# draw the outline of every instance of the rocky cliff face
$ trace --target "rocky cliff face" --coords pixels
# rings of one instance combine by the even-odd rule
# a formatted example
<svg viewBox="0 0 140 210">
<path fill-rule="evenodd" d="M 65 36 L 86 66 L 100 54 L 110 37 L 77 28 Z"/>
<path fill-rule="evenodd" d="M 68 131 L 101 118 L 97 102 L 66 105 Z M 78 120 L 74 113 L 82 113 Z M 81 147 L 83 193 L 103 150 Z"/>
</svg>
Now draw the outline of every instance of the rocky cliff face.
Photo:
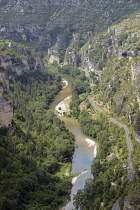
<svg viewBox="0 0 140 210">
<path fill-rule="evenodd" d="M 86 75 L 92 78 L 92 84 L 97 87 L 99 86 L 102 90 L 99 97 L 101 101 L 101 99 L 109 105 L 111 109 L 119 115 L 122 112 L 125 117 L 131 118 L 131 123 L 135 123 L 136 113 L 138 111 L 140 104 L 140 61 L 139 63 L 140 57 L 140 28 L 138 24 L 140 18 L 139 11 L 138 12 L 129 17 L 120 23 L 116 25 L 109 27 L 106 33 L 102 33 L 101 35 L 93 36 L 93 34 L 85 33 L 85 35 L 78 33 L 73 33 L 71 41 L 69 45 L 66 49 L 63 64 L 68 65 L 79 67 L 84 71 L 85 71 Z M 60 52 L 57 54 L 59 59 Z M 53 50 L 50 55 L 54 53 Z M 133 20 L 133 25 L 132 22 L 132 18 Z"/>
<path fill-rule="evenodd" d="M 0 127 L 6 126 L 10 126 L 13 116 L 13 108 L 9 101 L 5 99 L 1 92 L 0 95 Z"/>
<path fill-rule="evenodd" d="M 43 0 L 39 1 L 35 0 L 24 1 L 8 0 L 0 0 L 0 11 L 1 15 L 0 24 L 0 38 L 6 38 L 20 41 L 28 43 L 31 45 L 45 50 L 53 45 L 57 40 L 57 35 L 61 34 L 65 35 L 68 39 L 72 38 L 70 36 L 71 31 L 77 31 L 81 30 L 86 31 L 92 31 L 96 32 L 106 28 L 121 17 L 126 15 L 136 10 L 140 7 L 140 3 L 134 0 L 130 1 L 122 0 L 118 1 L 106 0 L 102 1 L 94 0 L 90 1 L 82 0 Z M 115 33 L 119 33 L 116 29 Z"/>
<path fill-rule="evenodd" d="M 22 75 L 25 72 L 36 71 L 38 70 L 44 73 L 45 73 L 45 68 L 41 60 L 41 56 L 40 54 L 30 50 L 27 48 L 26 47 L 24 48 L 21 46 L 10 42 L 6 42 L 5 44 L 5 48 L 8 49 L 8 52 L 0 56 L 0 67 L 7 76 L 7 77 L 11 75 L 12 76 L 14 77 L 15 76 L 13 75 L 18 76 Z M 5 73 L 9 72 L 8 73 L 8 74 Z"/>
<path fill-rule="evenodd" d="M 137 99 L 137 100 L 139 104 L 139 108 L 140 106 L 140 89 L 139 85 L 140 79 L 140 62 L 135 62 L 131 64 L 131 72 L 132 86 L 135 87 L 135 92 Z"/>
<path fill-rule="evenodd" d="M 132 79 L 132 85 L 134 86 L 138 86 L 138 84 L 140 80 L 140 62 L 136 62 L 131 64 Z"/>
<path fill-rule="evenodd" d="M 0 63 L 0 127 L 5 126 L 9 126 L 11 123 L 13 115 L 13 108 L 12 103 L 9 102 L 9 98 L 8 96 L 11 90 L 10 91 L 9 84 L 9 79 L 14 80 L 18 77 L 25 73 L 29 73 L 37 71 L 43 72 L 45 75 L 46 71 L 45 68 L 41 60 L 41 56 L 30 49 L 10 42 L 1 42 L 0 45 L 1 50 Z"/>
</svg>

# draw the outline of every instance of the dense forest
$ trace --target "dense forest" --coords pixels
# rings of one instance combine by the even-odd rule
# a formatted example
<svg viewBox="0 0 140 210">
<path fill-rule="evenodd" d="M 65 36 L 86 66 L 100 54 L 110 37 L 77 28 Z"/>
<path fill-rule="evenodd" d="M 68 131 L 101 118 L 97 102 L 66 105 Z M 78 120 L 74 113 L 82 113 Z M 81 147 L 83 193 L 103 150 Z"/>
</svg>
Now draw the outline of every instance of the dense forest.
<svg viewBox="0 0 140 210">
<path fill-rule="evenodd" d="M 98 150 L 97 155 L 92 164 L 91 169 L 94 179 L 87 179 L 84 190 L 79 190 L 75 198 L 75 206 L 80 208 L 81 210 L 92 209 L 98 210 L 101 209 L 106 209 L 111 210 L 113 205 L 118 198 L 122 196 L 127 188 L 128 178 L 127 179 L 128 174 L 127 169 L 127 155 L 128 155 L 126 143 L 126 138 L 123 129 L 112 123 L 108 121 L 108 119 L 102 114 L 98 115 L 97 119 L 92 119 L 91 115 L 85 109 L 80 114 L 79 121 L 81 125 L 84 132 L 96 139 L 98 143 Z"/>
<path fill-rule="evenodd" d="M 1 164 L 1 186 L 0 209 L 6 210 L 28 209 L 57 209 L 66 203 L 69 197 L 71 186 L 71 180 L 55 176 L 55 174 L 59 169 L 61 163 L 67 164 L 67 163 L 71 162 L 71 158 L 74 150 L 74 136 L 66 129 L 64 124 L 61 120 L 57 118 L 52 110 L 49 110 L 49 105 L 55 96 L 62 87 L 61 82 L 61 78 L 59 74 L 50 72 L 45 74 L 35 71 L 37 72 L 28 73 L 21 75 L 14 80 L 10 80 L 10 92 L 5 91 L 5 95 L 11 102 L 14 106 L 14 116 L 11 129 L 5 127 L 1 128 L 0 146 Z"/>
<path fill-rule="evenodd" d="M 135 176 L 131 182 L 128 181 L 128 173 L 129 169 L 127 166 L 127 158 L 128 154 L 126 142 L 126 137 L 123 129 L 119 127 L 115 124 L 109 121 L 105 115 L 97 113 L 87 100 L 86 109 L 84 109 L 80 112 L 79 119 L 80 124 L 83 131 L 94 138 L 98 144 L 97 155 L 93 162 L 91 166 L 91 171 L 93 175 L 93 179 L 87 179 L 85 185 L 84 189 L 78 191 L 77 195 L 75 195 L 74 200 L 75 208 L 77 209 L 80 207 L 81 210 L 93 209 L 98 210 L 102 210 L 104 209 L 111 210 L 117 199 L 118 200 L 122 210 L 124 207 L 124 199 L 131 200 L 135 209 L 139 209 L 139 194 L 140 190 L 139 179 L 140 176 L 139 165 L 137 161 L 135 161 L 139 159 L 139 147 L 133 135 L 132 129 L 129 127 L 130 131 L 130 135 L 132 140 L 133 146 L 133 152 L 132 156 L 133 164 L 133 168 L 135 172 Z"/>
</svg>

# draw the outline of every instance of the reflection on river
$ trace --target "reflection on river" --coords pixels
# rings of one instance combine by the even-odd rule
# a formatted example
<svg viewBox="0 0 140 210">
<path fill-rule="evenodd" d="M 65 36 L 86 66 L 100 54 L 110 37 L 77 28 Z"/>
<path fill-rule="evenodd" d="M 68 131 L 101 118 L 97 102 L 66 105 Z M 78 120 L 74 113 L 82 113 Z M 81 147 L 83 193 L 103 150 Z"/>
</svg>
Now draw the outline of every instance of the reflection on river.
<svg viewBox="0 0 140 210">
<path fill-rule="evenodd" d="M 75 137 L 75 149 L 72 161 L 72 174 L 76 173 L 81 172 L 86 169 L 89 170 L 85 173 L 84 173 L 76 179 L 74 180 L 76 181 L 72 188 L 71 193 L 71 200 L 67 206 L 66 206 L 65 210 L 75 209 L 73 205 L 73 195 L 76 194 L 78 189 L 82 189 L 84 188 L 85 180 L 88 178 L 92 178 L 92 176 L 90 172 L 90 167 L 92 162 L 94 158 L 95 152 L 95 146 L 90 144 L 91 142 L 88 141 L 92 140 L 94 141 L 95 140 L 83 133 L 80 127 L 80 125 L 78 121 L 67 117 L 60 117 L 60 119 L 64 121 L 67 128 Z M 51 108 L 55 110 L 55 106 L 71 94 L 71 77 L 67 75 L 63 75 L 63 78 L 67 80 L 68 82 L 68 86 L 59 93 L 52 104 L 51 103 Z M 89 139 L 91 140 L 87 140 L 87 138 Z"/>
</svg>

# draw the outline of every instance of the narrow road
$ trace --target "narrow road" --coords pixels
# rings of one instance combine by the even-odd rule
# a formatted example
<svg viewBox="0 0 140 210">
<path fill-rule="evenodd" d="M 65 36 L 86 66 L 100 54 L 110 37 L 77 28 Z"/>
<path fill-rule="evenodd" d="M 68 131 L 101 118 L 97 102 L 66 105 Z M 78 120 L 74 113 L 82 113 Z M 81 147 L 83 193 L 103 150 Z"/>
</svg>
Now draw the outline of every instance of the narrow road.
<svg viewBox="0 0 140 210">
<path fill-rule="evenodd" d="M 128 178 L 131 183 L 134 173 L 134 172 L 131 165 L 131 155 L 132 151 L 131 142 L 129 135 L 129 131 L 127 127 L 125 127 L 127 126 L 121 123 L 115 119 L 107 116 L 108 119 L 112 122 L 123 128 L 125 132 L 126 136 L 128 151 L 128 157 L 127 161 L 128 165 Z M 88 99 L 89 101 L 94 108 L 105 115 L 106 115 L 91 99 L 90 95 L 89 94 Z"/>
<path fill-rule="evenodd" d="M 120 208 L 119 201 L 117 201 L 114 205 L 112 209 L 113 210 L 120 210 Z"/>
<path fill-rule="evenodd" d="M 127 142 L 128 152 L 127 165 L 128 163 L 128 178 L 129 182 L 131 182 L 133 178 L 134 173 L 131 163 L 131 158 L 132 150 L 131 141 L 129 135 L 129 131 L 127 127 L 126 126 L 115 119 L 107 116 L 108 119 L 112 122 L 123 128 L 125 132 Z M 91 96 L 89 94 L 88 99 L 89 101 L 94 108 L 100 112 L 104 114 L 102 115 L 107 115 L 91 100 Z M 112 209 L 113 210 L 118 210 L 120 209 L 119 202 L 118 200 L 114 205 Z"/>
</svg>

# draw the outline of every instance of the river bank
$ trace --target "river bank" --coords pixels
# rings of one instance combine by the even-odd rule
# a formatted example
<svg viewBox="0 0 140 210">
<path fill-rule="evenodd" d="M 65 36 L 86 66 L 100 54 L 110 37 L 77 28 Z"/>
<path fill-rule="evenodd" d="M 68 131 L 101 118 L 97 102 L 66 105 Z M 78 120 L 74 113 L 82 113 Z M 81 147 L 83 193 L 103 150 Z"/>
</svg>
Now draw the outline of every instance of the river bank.
<svg viewBox="0 0 140 210">
<path fill-rule="evenodd" d="M 55 113 L 59 116 L 64 116 L 65 113 L 69 114 L 70 112 L 70 108 L 69 103 L 70 105 L 71 96 L 69 96 L 66 98 L 58 104 L 55 108 Z"/>
<path fill-rule="evenodd" d="M 93 177 L 91 173 L 91 165 L 96 155 L 97 151 L 97 147 L 95 141 L 89 136 L 83 133 L 81 129 L 80 124 L 77 120 L 64 116 L 64 113 L 67 113 L 69 110 L 70 112 L 69 105 L 71 97 L 71 89 L 70 85 L 72 80 L 69 75 L 64 76 L 65 81 L 67 81 L 67 76 L 68 76 L 68 83 L 65 82 L 67 85 L 60 91 L 58 95 L 52 104 L 51 108 L 53 108 L 60 119 L 64 121 L 66 127 L 75 137 L 75 150 L 72 159 L 72 167 L 71 174 L 69 171 L 69 177 L 73 176 L 72 181 L 73 186 L 71 190 L 70 201 L 66 206 L 61 209 L 63 209 L 67 210 L 74 209 L 73 201 L 74 195 L 78 193 L 76 192 L 80 189 L 83 189 L 85 184 L 86 179 L 90 178 L 92 179 Z M 68 170 L 66 169 L 64 173 L 64 177 L 68 175 Z"/>
<path fill-rule="evenodd" d="M 68 85 L 68 81 L 63 78 L 62 79 L 63 89 L 67 87 Z"/>
<path fill-rule="evenodd" d="M 66 98 L 58 104 L 55 108 L 55 113 L 59 116 L 64 116 L 65 113 L 70 113 L 70 105 L 69 107 L 71 97 L 69 96 Z M 63 87 L 62 92 L 63 90 L 64 89 L 68 86 L 68 81 L 63 78 L 62 79 Z"/>
</svg>

